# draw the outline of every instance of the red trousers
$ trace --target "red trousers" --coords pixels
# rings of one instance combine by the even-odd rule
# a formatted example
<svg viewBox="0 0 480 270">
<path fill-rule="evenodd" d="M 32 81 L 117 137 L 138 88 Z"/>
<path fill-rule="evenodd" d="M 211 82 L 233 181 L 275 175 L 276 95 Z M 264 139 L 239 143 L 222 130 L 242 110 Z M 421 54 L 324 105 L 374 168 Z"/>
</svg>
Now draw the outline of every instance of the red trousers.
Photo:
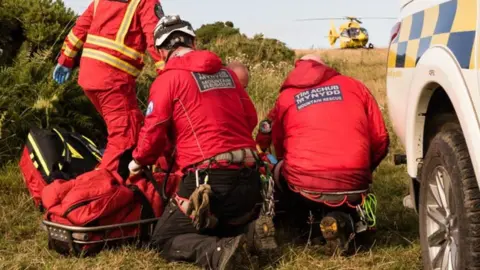
<svg viewBox="0 0 480 270">
<path fill-rule="evenodd" d="M 128 150 L 132 150 L 136 144 L 138 136 L 143 120 L 143 115 L 138 106 L 136 94 L 135 84 L 126 84 L 117 86 L 107 90 L 87 90 L 84 92 L 104 119 L 108 133 L 108 139 L 105 151 L 101 162 L 98 168 L 104 168 L 117 173 L 124 179 L 128 176 L 128 164 L 132 159 L 131 154 L 124 157 L 124 153 Z"/>
</svg>

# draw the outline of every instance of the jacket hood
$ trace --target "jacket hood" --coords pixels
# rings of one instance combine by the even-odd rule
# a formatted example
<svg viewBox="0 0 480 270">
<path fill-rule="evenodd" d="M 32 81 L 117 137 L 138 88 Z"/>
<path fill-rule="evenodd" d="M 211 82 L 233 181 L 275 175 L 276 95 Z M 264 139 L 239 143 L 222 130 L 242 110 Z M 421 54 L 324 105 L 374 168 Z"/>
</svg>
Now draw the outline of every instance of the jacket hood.
<svg viewBox="0 0 480 270">
<path fill-rule="evenodd" d="M 336 70 L 318 62 L 310 60 L 297 60 L 295 64 L 295 68 L 289 73 L 280 90 L 282 91 L 288 88 L 303 88 L 312 87 L 324 82 L 337 75 L 341 75 Z"/>
<path fill-rule="evenodd" d="M 218 72 L 223 66 L 222 61 L 215 53 L 205 50 L 194 51 L 187 52 L 187 53 L 181 56 L 175 57 L 170 58 L 165 67 L 165 71 L 170 70 L 184 70 L 192 72 L 199 72 L 203 73 L 212 74 Z"/>
</svg>

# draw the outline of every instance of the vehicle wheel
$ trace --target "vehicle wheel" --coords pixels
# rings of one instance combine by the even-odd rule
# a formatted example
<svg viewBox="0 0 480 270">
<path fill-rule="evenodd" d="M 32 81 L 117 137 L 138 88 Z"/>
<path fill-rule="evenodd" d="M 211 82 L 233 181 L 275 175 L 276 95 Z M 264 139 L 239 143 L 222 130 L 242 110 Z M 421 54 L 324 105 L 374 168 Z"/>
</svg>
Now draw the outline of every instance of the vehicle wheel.
<svg viewBox="0 0 480 270">
<path fill-rule="evenodd" d="M 373 49 L 374 47 L 375 46 L 371 43 L 369 43 L 368 47 L 369 49 Z"/>
<path fill-rule="evenodd" d="M 432 139 L 424 160 L 424 164 L 419 176 L 421 181 L 419 219 L 420 217 L 420 239 L 424 269 L 480 269 L 480 211 L 476 209 L 480 204 L 480 193 L 464 137 L 460 129 L 441 131 Z"/>
</svg>

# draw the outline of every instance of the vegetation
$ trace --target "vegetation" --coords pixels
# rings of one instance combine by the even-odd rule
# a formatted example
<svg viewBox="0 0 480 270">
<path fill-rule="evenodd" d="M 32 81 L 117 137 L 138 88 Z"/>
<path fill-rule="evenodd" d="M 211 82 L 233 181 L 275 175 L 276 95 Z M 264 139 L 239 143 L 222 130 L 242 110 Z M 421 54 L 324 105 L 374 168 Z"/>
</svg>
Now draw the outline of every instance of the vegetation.
<svg viewBox="0 0 480 270">
<path fill-rule="evenodd" d="M 17 168 L 18 155 L 30 126 L 35 125 L 46 127 L 59 125 L 68 126 L 99 140 L 105 137 L 105 130 L 101 119 L 76 83 L 76 73 L 66 85 L 59 86 L 51 80 L 51 74 L 55 64 L 53 60 L 66 33 L 63 29 L 75 15 L 64 7 L 62 1 L 40 0 L 2 0 L 0 4 L 0 21 L 1 25 L 0 46 L 5 52 L 0 61 L 0 165 L 0 221 L 0 269 L 46 268 L 51 269 L 102 269 L 106 268 L 123 269 L 133 268 L 150 269 L 188 269 L 194 267 L 184 264 L 167 264 L 153 251 L 128 247 L 112 251 L 104 251 L 97 257 L 82 259 L 63 257 L 48 249 L 46 233 L 38 227 L 42 216 L 36 212 Z M 407 193 L 408 179 L 404 167 L 394 167 L 391 154 L 402 151 L 398 140 L 390 129 L 391 141 L 391 153 L 380 166 L 375 175 L 374 190 L 378 198 L 378 230 L 375 244 L 369 252 L 360 252 L 351 258 L 331 258 L 323 256 L 322 248 L 286 245 L 281 257 L 272 257 L 267 263 L 274 269 L 421 269 L 416 214 L 402 207 L 402 198 Z M 279 41 L 264 38 L 260 35 L 248 39 L 230 22 L 202 26 L 198 31 L 200 47 L 215 50 L 227 63 L 233 60 L 239 60 L 250 66 L 251 80 L 248 91 L 255 104 L 261 119 L 274 103 L 281 83 L 293 66 L 295 54 Z M 322 54 L 330 64 L 343 73 L 360 79 L 371 89 L 387 118 L 387 109 L 385 103 L 385 71 L 386 52 L 381 50 L 331 51 L 315 51 Z M 155 75 L 149 64 L 138 80 L 139 98 L 143 110 L 149 86 Z"/>
</svg>

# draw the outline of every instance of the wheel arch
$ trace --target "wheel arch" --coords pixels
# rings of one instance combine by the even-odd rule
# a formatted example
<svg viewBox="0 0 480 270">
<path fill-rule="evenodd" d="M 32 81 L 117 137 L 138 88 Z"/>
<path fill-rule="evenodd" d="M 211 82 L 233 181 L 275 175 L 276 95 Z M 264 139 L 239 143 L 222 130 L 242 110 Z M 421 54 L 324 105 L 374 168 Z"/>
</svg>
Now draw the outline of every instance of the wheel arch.
<svg viewBox="0 0 480 270">
<path fill-rule="evenodd" d="M 467 86 L 460 68 L 452 53 L 446 47 L 436 46 L 427 50 L 417 64 L 410 87 L 406 113 L 406 131 L 405 136 L 407 160 L 407 166 L 410 177 L 416 179 L 418 175 L 418 171 L 421 167 L 422 161 L 432 135 L 428 122 L 431 116 L 439 112 L 450 112 L 456 115 L 465 138 L 474 167 L 475 175 L 479 175 L 480 155 L 480 139 L 480 128 Z"/>
</svg>

